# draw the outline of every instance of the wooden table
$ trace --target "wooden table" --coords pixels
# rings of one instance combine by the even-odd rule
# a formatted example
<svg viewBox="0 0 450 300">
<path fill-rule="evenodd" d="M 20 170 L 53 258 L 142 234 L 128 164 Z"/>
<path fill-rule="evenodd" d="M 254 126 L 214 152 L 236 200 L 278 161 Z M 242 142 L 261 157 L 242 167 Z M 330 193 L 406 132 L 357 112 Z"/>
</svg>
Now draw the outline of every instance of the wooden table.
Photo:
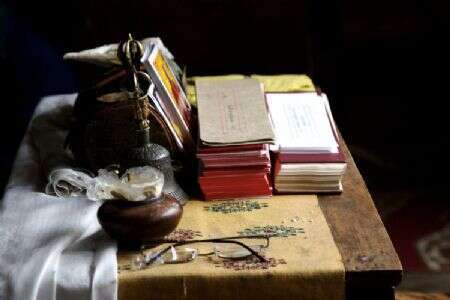
<svg viewBox="0 0 450 300">
<path fill-rule="evenodd" d="M 346 294 L 347 299 L 394 299 L 394 287 L 400 283 L 402 275 L 402 267 L 398 257 L 380 218 L 365 184 L 357 168 L 345 143 L 341 137 L 341 146 L 347 156 L 348 168 L 344 177 L 344 192 L 339 195 L 319 195 L 319 203 L 331 230 L 338 248 L 342 257 L 345 268 Z"/>
<path fill-rule="evenodd" d="M 339 195 L 319 195 L 319 202 L 334 237 L 337 246 L 341 254 L 345 268 L 346 292 L 347 299 L 394 299 L 394 287 L 400 283 L 402 276 L 402 266 L 374 204 L 362 177 L 342 137 L 340 138 L 341 146 L 347 157 L 348 166 L 343 183 L 343 193 Z"/>
</svg>

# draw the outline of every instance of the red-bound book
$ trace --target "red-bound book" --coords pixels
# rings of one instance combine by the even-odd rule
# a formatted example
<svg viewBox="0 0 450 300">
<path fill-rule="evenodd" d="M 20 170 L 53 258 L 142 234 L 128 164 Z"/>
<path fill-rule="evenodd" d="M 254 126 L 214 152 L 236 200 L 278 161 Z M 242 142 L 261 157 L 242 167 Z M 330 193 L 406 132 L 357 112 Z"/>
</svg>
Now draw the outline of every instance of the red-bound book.
<svg viewBox="0 0 450 300">
<path fill-rule="evenodd" d="M 311 153 L 279 152 L 274 155 L 277 161 L 281 163 L 345 163 L 346 161 L 345 155 L 341 152 L 339 147 L 339 153 Z"/>
<path fill-rule="evenodd" d="M 263 167 L 270 166 L 270 159 L 248 159 L 244 160 L 238 159 L 227 159 L 225 158 L 221 160 L 220 159 L 216 160 L 200 160 L 200 165 L 203 169 L 216 168 L 245 168 L 249 166 L 258 166 Z"/>
<path fill-rule="evenodd" d="M 267 173 L 257 173 L 253 174 L 236 174 L 232 175 L 212 176 L 208 176 L 204 177 L 204 176 L 199 177 L 199 181 L 202 186 L 217 186 L 217 187 L 221 186 L 229 188 L 230 190 L 236 187 L 244 187 L 253 185 L 262 184 L 266 183 L 267 179 Z"/>
<path fill-rule="evenodd" d="M 278 193 L 329 192 L 342 192 L 342 177 L 346 168 L 346 159 L 339 146 L 337 132 L 326 95 L 313 93 L 292 93 L 290 94 L 267 94 L 267 100 L 276 134 L 278 150 L 273 152 L 273 174 L 274 188 Z"/>
<path fill-rule="evenodd" d="M 268 150 L 268 145 L 266 144 L 245 144 L 247 145 L 243 145 L 221 146 L 213 146 L 215 147 L 209 146 L 199 145 L 197 152 L 197 155 L 205 154 L 220 153 L 238 152 L 257 151 Z"/>
<path fill-rule="evenodd" d="M 265 196 L 270 196 L 272 193 L 271 182 L 269 179 L 269 173 L 262 173 L 258 174 L 244 174 L 236 175 L 214 176 L 201 176 L 198 178 L 201 190 L 205 200 L 229 199 L 234 198 Z"/>
<path fill-rule="evenodd" d="M 263 167 L 259 166 L 248 166 L 237 169 L 235 168 L 217 168 L 201 169 L 199 172 L 199 176 L 207 177 L 208 176 L 223 176 L 240 174 L 242 175 L 260 173 L 270 173 L 271 167 L 270 165 L 267 165 Z"/>
<path fill-rule="evenodd" d="M 262 175 L 264 176 L 252 177 L 246 176 L 242 178 L 237 177 L 232 180 L 224 180 L 221 177 L 217 182 L 213 181 L 204 181 L 200 178 L 200 184 L 202 188 L 202 193 L 205 200 L 218 200 L 249 197 L 266 197 L 272 195 L 272 188 L 267 174 Z"/>
<path fill-rule="evenodd" d="M 208 201 L 221 200 L 230 200 L 242 198 L 248 198 L 265 197 L 269 197 L 272 195 L 272 191 L 270 187 L 268 190 L 263 192 L 259 191 L 255 192 L 251 191 L 241 191 L 233 193 L 223 193 L 219 192 L 209 193 L 203 193 L 203 198 Z"/>
</svg>

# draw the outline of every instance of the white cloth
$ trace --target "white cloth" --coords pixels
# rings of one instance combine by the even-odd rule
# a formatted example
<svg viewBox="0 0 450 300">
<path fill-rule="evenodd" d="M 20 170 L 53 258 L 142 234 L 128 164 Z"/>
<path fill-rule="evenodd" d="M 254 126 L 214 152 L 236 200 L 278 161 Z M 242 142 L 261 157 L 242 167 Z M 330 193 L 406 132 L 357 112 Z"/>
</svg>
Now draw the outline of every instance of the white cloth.
<svg viewBox="0 0 450 300">
<path fill-rule="evenodd" d="M 117 299 L 117 244 L 106 235 L 97 220 L 97 211 L 101 203 L 91 201 L 82 197 L 60 198 L 43 193 L 45 182 L 45 173 L 60 166 L 67 166 L 71 160 L 63 150 L 63 143 L 67 130 L 68 120 L 76 95 L 71 95 L 45 97 L 36 109 L 31 125 L 27 131 L 18 152 L 9 182 L 5 190 L 4 198 L 0 203 L 0 299 L 68 299 Z"/>
</svg>

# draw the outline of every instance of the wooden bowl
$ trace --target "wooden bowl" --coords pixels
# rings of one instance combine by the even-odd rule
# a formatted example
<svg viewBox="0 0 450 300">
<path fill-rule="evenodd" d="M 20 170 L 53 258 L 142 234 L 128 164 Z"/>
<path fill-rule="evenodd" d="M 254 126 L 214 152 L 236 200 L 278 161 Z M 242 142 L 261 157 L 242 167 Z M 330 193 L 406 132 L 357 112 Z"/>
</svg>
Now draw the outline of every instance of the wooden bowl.
<svg viewBox="0 0 450 300">
<path fill-rule="evenodd" d="M 100 223 L 109 236 L 121 243 L 126 244 L 138 244 L 162 238 L 174 230 L 177 226 L 181 218 L 183 209 L 181 205 L 172 197 L 164 194 L 156 199 L 135 202 L 122 200 L 112 200 L 104 202 L 99 209 L 97 215 Z"/>
</svg>

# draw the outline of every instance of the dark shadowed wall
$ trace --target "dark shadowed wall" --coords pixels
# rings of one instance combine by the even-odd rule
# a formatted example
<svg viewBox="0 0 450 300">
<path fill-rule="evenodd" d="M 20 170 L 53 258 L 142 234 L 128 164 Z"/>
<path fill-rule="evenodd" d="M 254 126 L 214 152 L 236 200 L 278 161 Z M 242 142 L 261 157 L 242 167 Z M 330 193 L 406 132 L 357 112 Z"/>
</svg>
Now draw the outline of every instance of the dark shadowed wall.
<svg viewBox="0 0 450 300">
<path fill-rule="evenodd" d="M 78 50 L 120 40 L 130 31 L 137 37 L 160 36 L 181 65 L 186 65 L 189 75 L 236 73 L 251 74 L 306 73 L 329 94 L 337 121 L 371 188 L 391 188 L 399 184 L 433 186 L 442 180 L 431 175 L 448 164 L 446 157 L 448 139 L 447 128 L 447 77 L 449 48 L 446 42 L 449 36 L 449 5 L 444 1 L 408 1 L 404 0 L 352 1 L 223 0 L 105 1 L 44 1 L 7 1 L 0 5 L 0 46 L 4 117 L 0 121 L 5 134 L 0 153 L 1 181 L 5 181 L 16 149 L 35 104 L 41 96 L 53 93 L 74 92 L 95 74 L 89 69 L 67 64 L 61 60 L 63 52 Z"/>
</svg>

